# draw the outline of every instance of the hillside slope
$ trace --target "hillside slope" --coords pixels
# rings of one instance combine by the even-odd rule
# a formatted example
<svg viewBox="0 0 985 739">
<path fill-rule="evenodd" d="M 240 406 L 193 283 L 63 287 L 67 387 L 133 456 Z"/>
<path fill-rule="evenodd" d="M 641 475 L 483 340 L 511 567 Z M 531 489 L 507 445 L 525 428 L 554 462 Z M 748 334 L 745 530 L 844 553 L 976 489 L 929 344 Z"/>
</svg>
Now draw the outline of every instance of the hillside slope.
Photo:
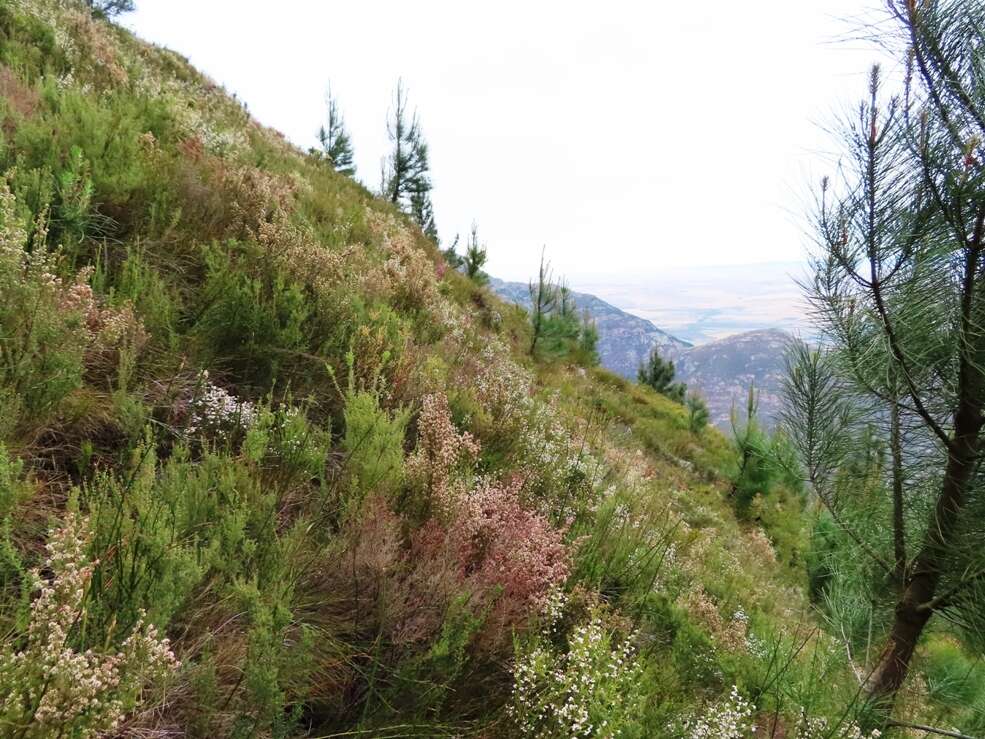
<svg viewBox="0 0 985 739">
<path fill-rule="evenodd" d="M 768 425 L 772 425 L 777 419 L 782 406 L 783 381 L 786 374 L 785 358 L 794 337 L 780 329 L 765 329 L 746 332 L 694 347 L 681 354 L 675 362 L 678 377 L 692 388 L 698 389 L 705 398 L 712 415 L 712 422 L 724 430 L 729 429 L 731 408 L 735 405 L 742 411 L 750 387 L 756 387 L 759 417 Z"/>
<path fill-rule="evenodd" d="M 691 345 L 663 331 L 646 320 L 625 312 L 591 294 L 572 291 L 573 300 L 579 311 L 586 311 L 595 322 L 599 333 L 598 351 L 602 366 L 623 377 L 634 379 L 641 363 L 647 358 L 654 347 L 658 348 L 664 356 L 675 357 Z M 498 295 L 508 301 L 529 309 L 531 304 L 528 285 L 524 283 L 504 281 L 494 278 L 490 280 L 490 288 Z"/>
<path fill-rule="evenodd" d="M 785 374 L 785 357 L 793 336 L 780 329 L 759 329 L 694 346 L 663 331 L 647 320 L 625 312 L 591 294 L 572 292 L 574 302 L 580 310 L 585 310 L 596 323 L 599 334 L 598 351 L 601 366 L 632 381 L 636 378 L 638 368 L 655 347 L 664 358 L 674 360 L 678 379 L 703 396 L 709 408 L 712 423 L 725 432 L 730 431 L 730 415 L 734 405 L 743 406 L 750 386 L 757 388 L 759 416 L 768 426 L 774 424 L 780 410 L 783 378 Z M 502 281 L 494 278 L 489 285 L 500 297 L 526 308 L 530 307 L 529 289 L 524 283 Z"/>
<path fill-rule="evenodd" d="M 766 735 L 813 737 L 818 726 L 850 732 L 859 689 L 842 648 L 816 623 L 803 581 L 809 515 L 794 479 L 757 482 L 750 514 L 737 518 L 729 494 L 736 461 L 729 441 L 712 429 L 692 434 L 680 407 L 607 371 L 530 358 L 527 317 L 451 269 L 408 217 L 265 127 L 177 54 L 142 42 L 73 1 L 1 0 L 0 5 L 0 641 L 0 735 L 29 737 L 568 736 L 692 737 Z M 914 693 L 906 708 L 917 717 L 928 701 Z"/>
</svg>

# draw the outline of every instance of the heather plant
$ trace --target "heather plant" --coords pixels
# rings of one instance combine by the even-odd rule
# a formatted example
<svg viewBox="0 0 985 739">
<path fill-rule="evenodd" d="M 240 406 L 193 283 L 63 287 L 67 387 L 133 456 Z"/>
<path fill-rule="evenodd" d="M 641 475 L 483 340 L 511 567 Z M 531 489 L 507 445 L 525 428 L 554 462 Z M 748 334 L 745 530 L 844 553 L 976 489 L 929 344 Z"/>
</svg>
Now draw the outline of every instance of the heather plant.
<svg viewBox="0 0 985 739">
<path fill-rule="evenodd" d="M 311 422 L 304 408 L 291 405 L 289 399 L 272 410 L 267 404 L 259 410 L 255 423 L 246 431 L 243 447 L 244 456 L 262 467 L 265 478 L 276 480 L 285 487 L 297 482 L 320 479 L 324 474 L 331 437 L 330 432 Z"/>
<path fill-rule="evenodd" d="M 0 725 L 6 731 L 27 737 L 63 735 L 91 737 L 115 730 L 124 716 L 138 704 L 147 685 L 165 678 L 179 667 L 167 639 L 159 636 L 156 628 L 139 617 L 124 634 L 112 634 L 118 649 L 84 649 L 83 627 L 94 563 L 88 559 L 89 533 L 87 522 L 76 513 L 68 512 L 61 527 L 53 529 L 49 537 L 45 567 L 51 579 L 43 579 L 36 570 L 32 575 L 35 589 L 41 591 L 31 605 L 30 620 L 22 641 L 8 640 L 0 650 L 0 685 L 4 696 L 0 701 Z"/>
<path fill-rule="evenodd" d="M 221 387 L 211 382 L 208 371 L 204 370 L 200 375 L 191 399 L 185 402 L 187 419 L 186 432 L 192 436 L 200 435 L 206 438 L 219 439 L 237 433 L 247 431 L 257 422 L 258 410 L 253 402 L 239 399 Z"/>
<path fill-rule="evenodd" d="M 345 396 L 343 451 L 345 455 L 345 468 L 349 483 L 349 490 L 342 505 L 343 513 L 356 510 L 360 501 L 368 492 L 377 492 L 386 495 L 395 493 L 403 481 L 405 472 L 403 445 L 409 414 L 404 410 L 393 413 L 381 408 L 379 391 L 375 389 L 356 390 L 353 385 Z"/>
<path fill-rule="evenodd" d="M 747 739 L 755 730 L 752 720 L 754 707 L 739 691 L 734 685 L 728 695 L 706 707 L 702 713 L 686 721 L 684 725 L 684 736 L 688 739 Z"/>
<path fill-rule="evenodd" d="M 455 489 L 456 479 L 461 473 L 467 473 L 478 457 L 479 445 L 468 432 L 458 432 L 451 419 L 447 397 L 441 393 L 424 397 L 417 422 L 418 440 L 416 448 L 407 461 L 407 473 L 409 480 L 423 487 L 440 510 L 450 510 L 456 501 L 455 497 L 464 491 Z M 466 478 L 461 481 L 467 485 Z"/>
<path fill-rule="evenodd" d="M 299 287 L 277 273 L 269 279 L 254 277 L 243 271 L 231 258 L 227 250 L 212 248 L 206 252 L 207 275 L 204 290 L 204 305 L 194 330 L 202 339 L 204 351 L 209 358 L 221 359 L 238 380 L 267 389 L 278 375 L 283 365 L 308 348 L 306 325 L 310 312 L 305 296 Z"/>
<path fill-rule="evenodd" d="M 547 633 L 516 641 L 516 660 L 513 672 L 513 701 L 510 712 L 521 737 L 612 737 L 641 735 L 640 719 L 644 698 L 641 690 L 643 667 L 634 645 L 634 635 L 620 635 L 606 620 L 603 612 L 597 608 L 589 616 L 588 620 L 575 626 L 567 636 L 565 647 L 557 648 L 548 636 L 552 623 L 548 620 Z"/>
<path fill-rule="evenodd" d="M 0 331 L 0 383 L 10 389 L 26 412 L 41 415 L 51 410 L 69 393 L 82 384 L 83 359 L 92 337 L 87 321 L 95 306 L 83 273 L 67 285 L 58 274 L 57 256 L 47 250 L 45 243 L 47 232 L 45 215 L 35 221 L 31 238 L 17 211 L 16 201 L 4 182 L 0 195 Z"/>
</svg>

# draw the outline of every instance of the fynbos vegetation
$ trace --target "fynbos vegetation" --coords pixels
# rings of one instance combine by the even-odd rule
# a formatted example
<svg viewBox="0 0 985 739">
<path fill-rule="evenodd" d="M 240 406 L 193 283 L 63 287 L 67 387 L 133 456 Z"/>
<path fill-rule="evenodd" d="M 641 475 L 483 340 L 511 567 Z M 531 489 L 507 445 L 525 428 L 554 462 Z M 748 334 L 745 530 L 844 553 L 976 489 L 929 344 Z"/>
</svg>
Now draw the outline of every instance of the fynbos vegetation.
<svg viewBox="0 0 985 739">
<path fill-rule="evenodd" d="M 437 247 L 427 146 L 402 82 L 396 88 L 379 192 L 355 181 L 351 138 L 331 95 L 318 150 L 303 151 L 253 120 L 241 105 L 176 54 L 140 41 L 110 20 L 132 4 L 49 0 L 0 0 L 0 734 L 15 737 L 326 737 L 330 736 L 641 737 L 876 737 L 906 724 L 985 730 L 985 670 L 978 664 L 980 587 L 981 284 L 979 38 L 981 10 L 958 1 L 894 6 L 913 70 L 901 99 L 882 104 L 877 81 L 850 134 L 846 188 L 825 190 L 815 296 L 833 335 L 830 352 L 804 352 L 793 368 L 788 429 L 770 430 L 758 421 L 753 391 L 730 439 L 710 427 L 703 400 L 673 381 L 673 367 L 654 355 L 636 384 L 597 367 L 597 331 L 543 259 L 527 311 L 499 301 L 487 287 L 486 248 L 474 227 L 463 257 Z"/>
</svg>

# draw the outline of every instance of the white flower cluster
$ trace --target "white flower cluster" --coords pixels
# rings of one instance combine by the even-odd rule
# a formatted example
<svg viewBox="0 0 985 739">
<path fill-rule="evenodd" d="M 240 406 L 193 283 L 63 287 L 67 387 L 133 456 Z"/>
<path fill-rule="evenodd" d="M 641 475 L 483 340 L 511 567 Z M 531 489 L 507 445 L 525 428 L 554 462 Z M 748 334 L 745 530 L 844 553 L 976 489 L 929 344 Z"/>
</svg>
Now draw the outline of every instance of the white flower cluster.
<svg viewBox="0 0 985 739">
<path fill-rule="evenodd" d="M 794 739 L 878 739 L 883 734 L 877 728 L 868 733 L 864 733 L 860 727 L 852 722 L 833 731 L 825 718 L 812 718 L 803 713 L 797 724 Z"/>
<path fill-rule="evenodd" d="M 259 412 L 253 403 L 240 400 L 224 389 L 212 383 L 209 379 L 208 371 L 204 371 L 201 376 L 201 392 L 191 401 L 191 417 L 186 431 L 190 434 L 203 433 L 219 435 L 238 429 L 246 430 L 253 426 L 259 416 Z"/>
<path fill-rule="evenodd" d="M 725 698 L 709 706 L 704 714 L 685 723 L 686 739 L 743 739 L 756 731 L 750 720 L 753 713 L 753 705 L 741 695 L 737 687 L 733 686 L 729 695 Z"/>
<path fill-rule="evenodd" d="M 569 639 L 569 647 L 566 653 L 558 654 L 543 643 L 538 643 L 515 663 L 512 714 L 523 736 L 614 737 L 622 735 L 625 722 L 634 720 L 639 707 L 637 703 L 641 667 L 635 659 L 632 637 L 616 645 L 597 613 L 590 620 L 575 629 Z M 562 602 L 556 596 L 548 604 L 548 610 L 557 610 Z"/>
<path fill-rule="evenodd" d="M 52 531 L 47 546 L 48 558 L 45 567 L 53 573 L 50 581 L 43 580 L 37 572 L 33 573 L 34 582 L 41 595 L 32 603 L 25 647 L 18 652 L 6 646 L 0 654 L 0 731 L 14 726 L 29 727 L 21 736 L 33 737 L 64 736 L 90 737 L 115 729 L 145 683 L 162 677 L 179 667 L 167 639 L 160 638 L 155 628 L 140 619 L 115 654 L 98 654 L 90 650 L 78 653 L 71 645 L 74 630 L 84 617 L 84 599 L 94 566 L 85 553 L 89 538 L 87 522 L 70 511 L 62 528 Z"/>
</svg>

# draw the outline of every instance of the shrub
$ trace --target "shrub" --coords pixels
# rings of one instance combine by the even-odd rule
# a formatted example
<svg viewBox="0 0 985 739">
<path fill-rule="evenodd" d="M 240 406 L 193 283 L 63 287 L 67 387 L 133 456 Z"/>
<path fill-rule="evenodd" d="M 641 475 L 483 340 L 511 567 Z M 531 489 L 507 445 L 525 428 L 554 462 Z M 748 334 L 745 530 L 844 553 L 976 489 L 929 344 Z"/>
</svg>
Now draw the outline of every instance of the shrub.
<svg viewBox="0 0 985 739">
<path fill-rule="evenodd" d="M 48 555 L 44 568 L 51 573 L 50 581 L 43 580 L 38 572 L 33 572 L 34 586 L 41 592 L 31 605 L 31 615 L 23 647 L 18 650 L 10 640 L 0 650 L 0 727 L 24 737 L 72 736 L 93 737 L 116 728 L 123 716 L 137 705 L 145 684 L 164 678 L 178 667 L 167 639 L 160 638 L 154 626 L 138 619 L 125 639 L 114 633 L 119 650 L 98 652 L 84 648 L 82 636 L 86 613 L 86 598 L 94 568 L 86 553 L 89 542 L 88 522 L 69 511 L 62 526 L 52 531 L 46 547 Z"/>
<path fill-rule="evenodd" d="M 455 473 L 469 468 L 478 459 L 479 445 L 468 432 L 459 433 L 452 422 L 447 397 L 443 394 L 435 394 L 424 397 L 417 424 L 418 430 L 418 441 L 416 449 L 407 461 L 407 472 L 409 478 L 424 488 L 440 509 L 449 510 L 454 502 L 455 492 L 453 488 Z"/>
<path fill-rule="evenodd" d="M 745 739 L 755 730 L 751 720 L 754 706 L 739 693 L 738 687 L 733 686 L 729 695 L 707 707 L 701 715 L 692 718 L 685 723 L 685 736 L 689 739 Z"/>
<path fill-rule="evenodd" d="M 31 239 L 16 212 L 16 201 L 4 183 L 0 192 L 0 385 L 7 385 L 19 399 L 24 411 L 37 415 L 44 414 L 53 408 L 70 392 L 82 384 L 83 358 L 91 339 L 87 318 L 94 305 L 83 275 L 67 286 L 57 274 L 57 258 L 45 248 L 46 225 L 43 218 L 38 219 Z"/>
<path fill-rule="evenodd" d="M 476 608 L 489 607 L 483 638 L 487 647 L 494 648 L 515 627 L 521 626 L 543 607 L 551 589 L 565 581 L 570 568 L 570 554 L 561 534 L 541 515 L 523 508 L 518 497 L 521 481 L 517 479 L 506 485 L 484 482 L 474 491 L 464 496 L 453 509 L 448 520 L 432 519 L 414 535 L 411 557 L 423 567 L 422 582 L 427 583 L 427 572 L 436 572 L 450 565 L 459 587 L 473 593 Z"/>
<path fill-rule="evenodd" d="M 587 622 L 578 625 L 568 637 L 566 650 L 556 649 L 542 634 L 528 641 L 518 640 L 516 644 L 516 662 L 514 667 L 513 702 L 510 713 L 522 737 L 612 737 L 640 732 L 638 721 L 644 699 L 641 688 L 642 666 L 635 655 L 632 636 L 620 638 L 605 621 L 601 611 L 595 609 Z"/>
<path fill-rule="evenodd" d="M 253 277 L 241 270 L 226 251 L 213 247 L 206 251 L 207 276 L 204 291 L 204 307 L 194 330 L 201 337 L 204 353 L 212 362 L 221 363 L 241 382 L 265 389 L 270 387 L 282 366 L 306 351 L 308 346 L 305 324 L 310 314 L 307 300 L 299 287 L 276 274 L 268 279 Z"/>
<path fill-rule="evenodd" d="M 395 492 L 402 482 L 404 475 L 404 437 L 409 414 L 405 411 L 390 413 L 380 407 L 379 393 L 374 390 L 357 391 L 351 386 L 346 398 L 344 413 L 345 432 L 342 443 L 349 486 L 347 497 L 343 502 L 343 513 L 354 511 L 362 499 L 370 492 L 376 492 L 386 495 Z"/>
</svg>

